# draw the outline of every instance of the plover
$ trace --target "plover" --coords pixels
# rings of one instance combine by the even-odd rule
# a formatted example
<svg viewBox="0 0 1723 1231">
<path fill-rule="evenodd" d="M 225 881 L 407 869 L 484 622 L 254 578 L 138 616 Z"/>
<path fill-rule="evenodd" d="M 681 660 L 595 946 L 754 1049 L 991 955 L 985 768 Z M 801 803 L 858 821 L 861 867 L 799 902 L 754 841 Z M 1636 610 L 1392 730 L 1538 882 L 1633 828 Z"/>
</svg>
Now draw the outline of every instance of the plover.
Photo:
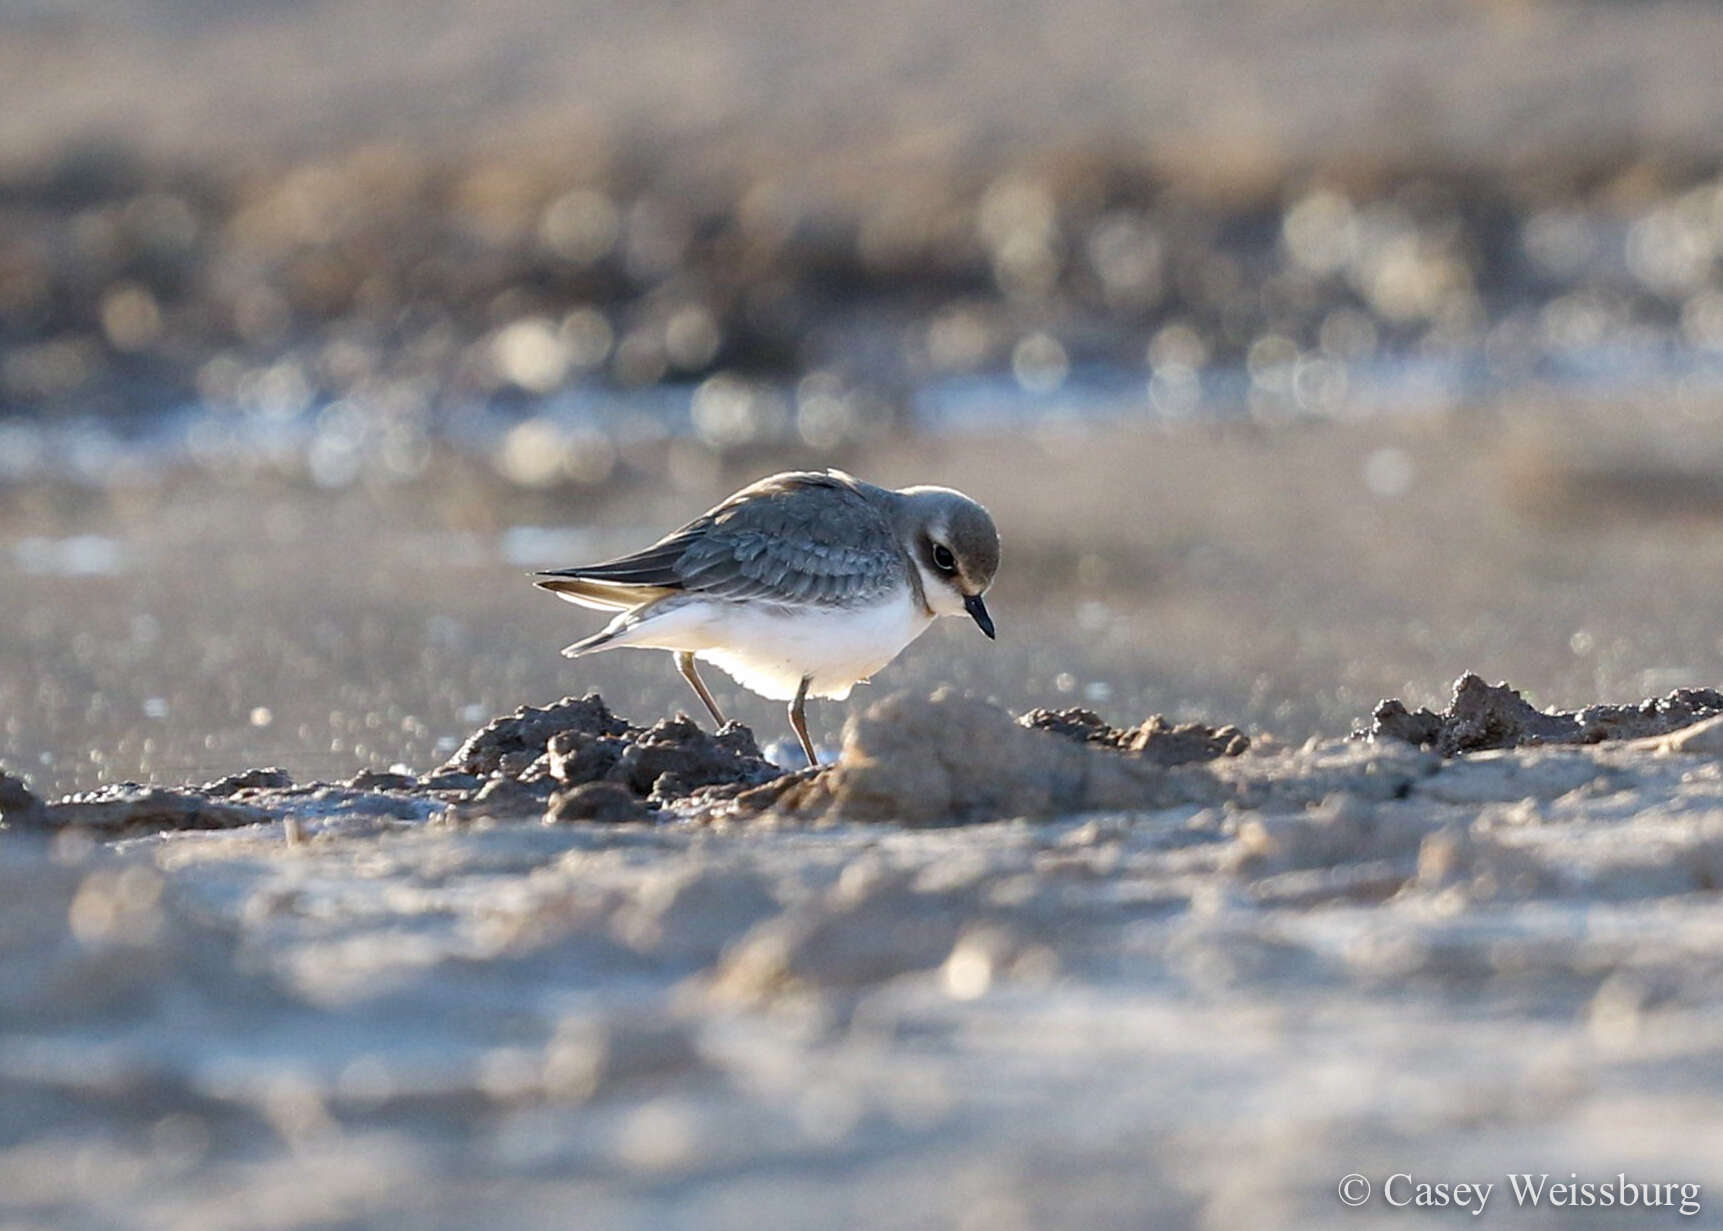
<svg viewBox="0 0 1723 1231">
<path fill-rule="evenodd" d="M 789 718 L 811 766 L 818 763 L 803 712 L 808 696 L 841 700 L 894 658 L 940 615 L 968 615 L 991 640 L 996 631 L 983 599 L 1001 559 L 997 530 L 986 508 L 955 490 L 930 485 L 889 490 L 832 470 L 780 473 L 758 481 L 642 551 L 600 564 L 538 573 L 538 585 L 580 606 L 619 612 L 605 629 L 562 650 L 569 658 L 627 646 L 673 651 L 679 670 L 720 727 L 726 719 L 697 671 L 696 660 L 709 662 L 764 698 L 790 701 Z"/>
</svg>

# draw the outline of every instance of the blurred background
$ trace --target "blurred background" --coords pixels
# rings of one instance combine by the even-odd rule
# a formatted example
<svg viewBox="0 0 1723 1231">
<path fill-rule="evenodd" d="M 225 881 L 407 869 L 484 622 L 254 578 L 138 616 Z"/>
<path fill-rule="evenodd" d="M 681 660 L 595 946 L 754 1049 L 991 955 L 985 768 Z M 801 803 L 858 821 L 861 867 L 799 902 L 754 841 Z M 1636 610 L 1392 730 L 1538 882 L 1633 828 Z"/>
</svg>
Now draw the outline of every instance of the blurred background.
<svg viewBox="0 0 1723 1231">
<path fill-rule="evenodd" d="M 1723 676 L 1712 607 L 1723 506 L 1723 8 L 1678 0 L 1506 0 L 938 5 L 880 0 L 834 8 L 760 0 L 668 4 L 11 0 L 0 11 L 0 760 L 48 794 L 128 778 L 179 782 L 265 762 L 332 777 L 365 765 L 428 767 L 490 713 L 594 688 L 642 722 L 691 704 L 661 655 L 558 658 L 595 620 L 532 590 L 522 574 L 639 547 L 753 477 L 789 465 L 840 465 L 877 481 L 952 483 L 994 507 L 1006 536 L 996 645 L 941 627 L 880 676 L 876 690 L 950 680 L 1011 704 L 1085 704 L 1121 720 L 1159 711 L 1298 737 L 1343 733 L 1384 694 L 1435 703 L 1462 669 L 1513 680 L 1543 704 L 1625 700 Z M 776 734 L 777 712 L 725 683 L 719 699 Z M 821 706 L 824 739 L 835 736 L 843 707 Z"/>
</svg>

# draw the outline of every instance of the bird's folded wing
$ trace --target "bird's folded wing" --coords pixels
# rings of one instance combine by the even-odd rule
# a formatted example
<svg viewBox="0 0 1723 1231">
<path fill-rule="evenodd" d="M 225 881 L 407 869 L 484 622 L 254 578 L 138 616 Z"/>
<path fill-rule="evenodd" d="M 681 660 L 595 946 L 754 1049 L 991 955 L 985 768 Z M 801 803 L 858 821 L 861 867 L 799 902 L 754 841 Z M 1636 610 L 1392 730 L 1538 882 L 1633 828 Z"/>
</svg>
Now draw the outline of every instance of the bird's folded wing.
<svg viewBox="0 0 1723 1231">
<path fill-rule="evenodd" d="M 887 511 L 844 476 L 800 472 L 772 477 L 735 495 L 705 515 L 640 552 L 597 565 L 543 574 L 547 578 L 570 578 L 622 589 L 677 591 L 725 599 L 840 606 L 877 599 L 903 578 L 905 562 Z M 539 583 L 555 589 L 554 580 Z"/>
</svg>

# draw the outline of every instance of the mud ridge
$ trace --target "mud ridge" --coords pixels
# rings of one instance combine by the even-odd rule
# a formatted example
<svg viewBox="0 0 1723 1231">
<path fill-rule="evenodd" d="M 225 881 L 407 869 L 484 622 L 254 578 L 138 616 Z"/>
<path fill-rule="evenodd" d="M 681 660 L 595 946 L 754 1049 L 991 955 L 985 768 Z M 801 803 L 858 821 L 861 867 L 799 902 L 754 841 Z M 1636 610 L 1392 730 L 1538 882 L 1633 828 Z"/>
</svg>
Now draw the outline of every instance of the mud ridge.
<svg viewBox="0 0 1723 1231">
<path fill-rule="evenodd" d="M 1723 692 L 1707 688 L 1681 688 L 1661 697 L 1626 705 L 1593 705 L 1574 711 L 1545 711 L 1535 708 L 1507 683 L 1491 686 L 1473 672 L 1456 679 L 1449 707 L 1439 714 L 1424 708 L 1412 712 L 1398 699 L 1383 700 L 1374 710 L 1370 727 L 1354 733 L 1362 738 L 1399 740 L 1434 750 L 1445 758 L 1483 750 L 1546 744 L 1586 744 L 1663 736 L 1723 713 Z"/>
<path fill-rule="evenodd" d="M 229 829 L 286 819 L 294 841 L 303 822 L 467 825 L 499 821 L 735 824 L 882 823 L 914 828 L 1000 820 L 1216 806 L 1271 813 L 1309 808 L 1339 796 L 1375 801 L 1559 794 L 1600 777 L 1592 763 L 1466 766 L 1469 756 L 1547 745 L 1624 745 L 1630 753 L 1723 754 L 1723 691 L 1683 689 L 1633 705 L 1597 705 L 1574 711 L 1540 711 L 1509 686 L 1466 674 L 1442 714 L 1385 700 L 1351 742 L 1324 742 L 1297 751 L 1250 739 L 1236 728 L 1151 718 L 1133 727 L 1114 727 L 1088 709 L 1034 710 L 1020 716 L 952 689 L 896 694 L 850 716 L 835 763 L 789 774 L 764 758 L 750 730 L 733 722 L 713 734 L 683 715 L 640 727 L 616 715 L 597 694 L 516 710 L 476 730 L 446 762 L 424 775 L 364 769 L 345 782 L 297 784 L 280 768 L 251 769 L 199 786 L 172 788 L 123 783 L 49 802 L 37 798 L 21 780 L 0 774 L 0 826 L 17 831 L 79 830 L 104 839 L 181 830 Z"/>
<path fill-rule="evenodd" d="M 248 769 L 199 786 L 171 788 L 123 782 L 48 803 L 36 798 L 20 779 L 0 777 L 0 818 L 9 828 L 79 829 L 107 838 L 177 830 L 236 828 L 282 817 L 413 822 L 438 818 L 454 823 L 506 820 L 645 822 L 657 820 L 847 819 L 930 825 L 1014 815 L 1043 816 L 1095 808 L 1152 806 L 1193 793 L 1191 785 L 1172 786 L 1166 771 L 1244 752 L 1250 741 L 1235 728 L 1169 723 L 1158 715 L 1133 728 L 1113 728 L 1088 710 L 1035 711 L 1017 718 L 990 704 L 943 689 L 930 698 L 901 693 L 852 717 L 837 764 L 789 775 L 763 757 L 751 731 L 734 722 L 712 734 L 685 716 L 637 727 L 616 715 L 596 693 L 542 707 L 524 706 L 474 731 L 447 761 L 423 776 L 365 769 L 344 782 L 298 784 L 281 768 Z"/>
</svg>

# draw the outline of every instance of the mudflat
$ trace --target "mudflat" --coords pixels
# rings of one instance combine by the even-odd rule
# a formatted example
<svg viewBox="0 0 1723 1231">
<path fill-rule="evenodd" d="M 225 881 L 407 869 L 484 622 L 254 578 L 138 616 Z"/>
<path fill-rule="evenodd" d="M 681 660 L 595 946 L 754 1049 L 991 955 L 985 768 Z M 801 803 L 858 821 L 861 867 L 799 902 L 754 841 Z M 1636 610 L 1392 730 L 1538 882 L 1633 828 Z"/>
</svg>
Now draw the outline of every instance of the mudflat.
<svg viewBox="0 0 1723 1231">
<path fill-rule="evenodd" d="M 1617 406 L 1581 456 L 1528 411 L 1513 430 L 1465 417 L 1353 428 L 963 437 L 841 460 L 881 482 L 940 477 L 989 502 L 1005 534 L 996 643 L 938 628 L 819 727 L 838 765 L 784 784 L 744 738 L 661 721 L 690 702 L 660 654 L 568 665 L 555 654 L 579 617 L 527 585 L 525 556 L 632 543 L 732 486 L 735 474 L 636 486 L 579 509 L 446 478 L 411 498 L 160 485 L 73 496 L 58 487 L 11 491 L 4 620 L 8 764 L 30 774 L 0 797 L 7 1024 L 0 1042 L 0 1192 L 22 1225 L 429 1226 L 661 1223 L 698 1213 L 702 1225 L 963 1225 L 980 1209 L 1000 1225 L 1331 1226 L 1341 1177 L 1435 1170 L 1484 1182 L 1512 1170 L 1672 1185 L 1714 1185 L 1720 856 L 1718 739 L 1705 719 L 1720 650 L 1708 608 L 1722 511 L 1700 468 L 1717 435 L 1704 419 L 1662 432 Z M 1543 708 L 1697 690 L 1603 714 L 1549 717 L 1476 679 L 1449 702 L 1447 681 L 1467 667 L 1515 682 Z M 596 700 L 460 742 L 492 714 L 590 689 Z M 54 802 L 60 790 L 146 775 L 165 784 Z M 776 707 L 723 700 L 774 732 Z"/>
<path fill-rule="evenodd" d="M 581 4 L 222 6 L 178 0 L 148 7 L 42 2 L 0 13 L 0 1214 L 6 1227 L 1205 1227 L 1406 1226 L 1419 1195 L 1529 1226 L 1608 1192 L 1611 1226 L 1662 1215 L 1715 1224 L 1723 1003 L 1723 641 L 1715 614 L 1723 563 L 1722 12 L 1684 2 L 993 5 Z M 531 588 L 527 573 L 633 549 L 771 470 L 830 464 L 891 485 L 944 482 L 987 503 L 1004 535 L 994 641 L 946 620 L 849 700 L 810 712 L 827 767 L 785 774 L 782 709 L 710 677 L 735 726 L 713 733 L 665 654 L 557 655 L 598 621 Z"/>
</svg>

